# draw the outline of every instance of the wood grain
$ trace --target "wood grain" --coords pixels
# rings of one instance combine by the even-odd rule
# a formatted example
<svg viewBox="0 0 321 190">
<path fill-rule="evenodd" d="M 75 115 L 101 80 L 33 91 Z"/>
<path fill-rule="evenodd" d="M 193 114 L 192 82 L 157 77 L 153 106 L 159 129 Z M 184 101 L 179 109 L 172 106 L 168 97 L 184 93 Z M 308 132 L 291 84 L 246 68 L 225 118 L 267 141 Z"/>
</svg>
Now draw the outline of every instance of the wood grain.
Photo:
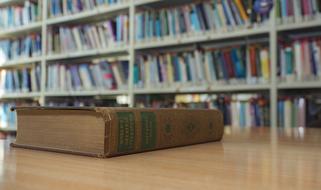
<svg viewBox="0 0 321 190">
<path fill-rule="evenodd" d="M 116 189 L 146 190 L 155 189 L 265 189 L 321 189 L 321 129 L 307 129 L 303 128 L 285 129 L 254 128 L 249 129 L 226 128 L 223 142 L 209 143 L 137 154 L 106 159 L 101 159 L 88 157 L 12 148 L 8 145 L 13 139 L 0 140 L 0 189 L 9 190 L 14 189 L 35 190 L 58 189 L 75 189 L 79 190 L 86 189 Z"/>
</svg>

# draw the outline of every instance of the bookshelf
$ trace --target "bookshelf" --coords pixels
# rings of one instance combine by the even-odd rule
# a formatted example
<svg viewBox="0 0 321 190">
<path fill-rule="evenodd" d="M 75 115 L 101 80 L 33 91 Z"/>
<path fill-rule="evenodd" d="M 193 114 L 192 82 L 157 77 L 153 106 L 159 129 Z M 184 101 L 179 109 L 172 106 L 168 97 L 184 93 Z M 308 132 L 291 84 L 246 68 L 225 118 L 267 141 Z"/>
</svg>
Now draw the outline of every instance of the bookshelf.
<svg viewBox="0 0 321 190">
<path fill-rule="evenodd" d="M 42 38 L 42 56 L 4 62 L 0 67 L 13 67 L 36 62 L 41 64 L 41 91 L 37 93 L 7 94 L 0 96 L 1 99 L 10 98 L 38 98 L 41 105 L 44 105 L 46 98 L 50 97 L 77 96 L 105 96 L 128 95 L 130 107 L 135 105 L 135 95 L 150 94 L 200 93 L 233 92 L 246 92 L 265 91 L 269 93 L 270 101 L 270 112 L 271 126 L 277 126 L 277 104 L 279 91 L 287 89 L 315 89 L 321 88 L 321 81 L 287 83 L 278 81 L 277 71 L 278 51 L 278 44 L 277 40 L 280 33 L 312 28 L 321 27 L 321 17 L 296 23 L 290 23 L 280 24 L 276 16 L 275 8 L 272 9 L 269 21 L 263 25 L 255 26 L 251 28 L 240 28 L 237 30 L 222 32 L 208 31 L 183 35 L 173 38 L 169 37 L 165 37 L 161 39 L 153 39 L 138 41 L 135 40 L 135 16 L 137 9 L 144 7 L 156 6 L 161 3 L 172 3 L 171 1 L 149 0 L 129 0 L 109 6 L 103 6 L 94 9 L 72 14 L 52 18 L 48 16 L 48 11 L 47 9 L 49 0 L 42 0 L 42 20 L 23 26 L 0 31 L 0 38 L 19 35 L 37 31 L 41 32 Z M 134 85 L 133 72 L 135 59 L 138 53 L 152 49 L 163 48 L 175 48 L 178 46 L 186 46 L 198 43 L 205 43 L 210 42 L 214 44 L 218 41 L 231 44 L 240 38 L 244 39 L 262 35 L 267 36 L 267 43 L 269 44 L 270 60 L 271 64 L 270 69 L 271 71 L 270 82 L 266 84 L 241 84 L 219 85 L 206 84 L 195 87 L 195 86 L 151 88 L 137 89 Z M 124 90 L 101 90 L 97 89 L 93 90 L 54 92 L 50 92 L 46 90 L 46 69 L 48 64 L 55 61 L 69 61 L 83 59 L 90 57 L 103 57 L 101 56 L 113 58 L 122 57 L 129 61 L 128 89 Z M 48 28 L 63 24 L 95 22 L 97 18 L 114 16 L 126 12 L 129 16 L 129 40 L 127 45 L 119 46 L 115 46 L 111 48 L 86 50 L 68 53 L 68 52 L 57 54 L 47 54 L 46 50 L 47 44 L 47 32 Z M 18 0 L 4 0 L 0 2 L 0 6 L 22 2 Z M 182 3 L 176 1 L 173 3 Z"/>
</svg>

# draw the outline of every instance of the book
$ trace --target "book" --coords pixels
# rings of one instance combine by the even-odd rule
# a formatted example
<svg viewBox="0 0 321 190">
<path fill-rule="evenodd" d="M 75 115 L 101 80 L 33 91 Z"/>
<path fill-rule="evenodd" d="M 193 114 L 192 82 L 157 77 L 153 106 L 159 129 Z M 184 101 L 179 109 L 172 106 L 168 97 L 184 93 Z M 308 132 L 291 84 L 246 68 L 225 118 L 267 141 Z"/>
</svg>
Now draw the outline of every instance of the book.
<svg viewBox="0 0 321 190">
<path fill-rule="evenodd" d="M 4 68 L 0 69 L 0 92 L 5 93 L 12 93 L 33 92 L 40 92 L 40 88 L 41 71 L 40 64 L 30 64 L 30 66 L 26 66 L 18 68 Z"/>
<path fill-rule="evenodd" d="M 129 32 L 128 15 L 119 15 L 104 21 L 92 23 L 84 24 L 60 26 L 50 28 L 47 33 L 47 42 L 48 46 L 47 51 L 48 54 L 70 53 L 74 52 L 83 51 L 103 50 L 105 48 L 113 48 L 116 46 L 123 46 L 129 43 Z"/>
<path fill-rule="evenodd" d="M 27 58 L 36 57 L 41 55 L 41 35 L 37 33 L 33 33 L 35 34 L 24 35 L 26 36 L 13 37 L 9 39 L 1 39 L 0 41 L 0 45 L 1 59 L 0 64 L 5 64 L 7 60 L 8 61 L 11 60 L 15 60 Z"/>
<path fill-rule="evenodd" d="M 15 28 L 28 25 L 41 20 L 41 11 L 39 11 L 41 8 L 41 3 L 38 4 L 38 1 L 31 1 L 27 0 L 22 4 L 12 5 L 10 6 L 0 7 L 0 30 Z"/>
<path fill-rule="evenodd" d="M 46 86 L 48 91 L 75 91 L 88 90 L 86 91 L 104 89 L 108 90 L 125 89 L 127 88 L 128 80 L 128 73 L 129 65 L 128 61 L 119 60 L 115 59 L 102 58 L 100 59 L 94 59 L 91 61 L 84 63 L 67 64 L 59 63 L 52 63 L 47 66 L 47 75 Z"/>
<path fill-rule="evenodd" d="M 241 0 L 214 0 L 212 1 L 190 2 L 172 6 L 171 7 L 165 6 L 161 6 L 150 9 L 139 8 L 135 16 L 135 40 L 139 42 L 154 40 L 159 40 L 170 37 L 174 38 L 178 36 L 191 35 L 196 35 L 199 33 L 211 31 L 217 32 L 238 30 L 242 28 L 264 25 L 269 20 L 269 12 L 266 16 L 259 13 L 252 17 L 252 23 L 249 22 L 249 15 Z M 246 7 L 252 11 L 253 7 Z"/>
<path fill-rule="evenodd" d="M 269 50 L 265 44 L 256 43 L 257 44 L 226 46 L 215 48 L 206 47 L 204 48 L 201 47 L 194 50 L 188 50 L 166 51 L 157 54 L 148 52 L 138 54 L 134 66 L 134 70 L 139 72 L 134 72 L 134 83 L 136 88 L 163 87 L 171 87 L 176 85 L 185 86 L 193 86 L 219 84 L 253 84 L 268 83 L 270 80 L 270 71 Z M 155 73 L 154 75 L 150 76 L 150 73 Z M 249 56 L 245 55 L 249 52 Z"/>
<path fill-rule="evenodd" d="M 320 55 L 321 49 L 321 40 L 320 36 L 309 36 L 309 32 L 303 36 L 293 36 L 288 40 L 280 41 L 278 67 L 280 71 L 278 75 L 281 82 L 286 82 L 301 81 L 308 81 L 319 80 L 321 75 L 321 59 L 320 61 L 321 53 Z"/>
<path fill-rule="evenodd" d="M 122 3 L 126 3 L 129 1 L 127 0 L 111 0 L 113 1 L 107 0 L 78 0 L 49 0 L 48 2 L 49 10 L 48 8 L 49 16 L 50 18 L 55 17 L 70 15 L 79 13 L 87 11 L 91 11 L 95 10 L 98 11 L 100 7 L 111 7 Z"/>
<path fill-rule="evenodd" d="M 277 9 L 276 10 L 278 19 L 280 24 L 295 23 L 301 22 L 305 20 L 310 20 L 317 19 L 319 16 L 321 11 L 318 6 L 319 2 L 318 0 L 278 0 L 276 2 L 275 1 Z"/>
<path fill-rule="evenodd" d="M 17 135 L 16 142 L 12 144 L 15 147 L 35 149 L 100 157 L 109 157 L 140 152 L 180 146 L 222 140 L 224 128 L 222 114 L 216 110 L 207 110 L 201 109 L 197 110 L 183 109 L 155 109 L 123 108 L 91 107 L 76 108 L 66 107 L 16 107 L 18 124 L 17 127 Z M 42 130 L 44 125 L 46 125 L 46 130 Z M 57 121 L 61 121 L 58 125 Z"/>
</svg>

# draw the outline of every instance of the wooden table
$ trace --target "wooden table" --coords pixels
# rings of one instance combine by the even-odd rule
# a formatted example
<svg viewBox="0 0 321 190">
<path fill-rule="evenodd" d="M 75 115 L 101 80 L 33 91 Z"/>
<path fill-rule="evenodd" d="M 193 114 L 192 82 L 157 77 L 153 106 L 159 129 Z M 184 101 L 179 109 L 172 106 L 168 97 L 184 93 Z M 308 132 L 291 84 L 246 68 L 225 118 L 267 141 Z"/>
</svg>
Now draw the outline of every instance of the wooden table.
<svg viewBox="0 0 321 190">
<path fill-rule="evenodd" d="M 314 190 L 321 189 L 321 129 L 307 129 L 303 128 L 287 129 L 251 128 L 252 129 L 226 128 L 223 142 L 210 143 L 150 152 L 107 159 L 102 159 L 30 150 L 11 148 L 8 144 L 14 139 L 0 140 L 0 190 L 16 189 L 27 190 L 66 189 L 89 190 L 112 189 L 140 190 L 161 189 L 217 189 L 221 190 L 228 189 L 283 189 L 310 189 Z"/>
</svg>

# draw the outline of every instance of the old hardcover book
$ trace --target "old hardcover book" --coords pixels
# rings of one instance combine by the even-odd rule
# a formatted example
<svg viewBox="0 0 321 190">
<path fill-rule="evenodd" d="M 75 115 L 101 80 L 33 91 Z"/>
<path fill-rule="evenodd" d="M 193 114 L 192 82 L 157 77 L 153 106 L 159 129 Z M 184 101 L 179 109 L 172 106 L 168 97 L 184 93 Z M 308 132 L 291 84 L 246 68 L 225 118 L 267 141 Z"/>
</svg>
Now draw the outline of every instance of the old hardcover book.
<svg viewBox="0 0 321 190">
<path fill-rule="evenodd" d="M 82 108 L 68 107 L 19 107 L 15 108 L 17 114 L 17 135 L 16 142 L 11 145 L 17 147 L 36 149 L 101 157 L 109 157 L 140 152 L 206 142 L 222 140 L 223 132 L 223 118 L 221 113 L 216 110 L 194 109 L 148 109 L 126 108 L 86 107 Z"/>
</svg>

